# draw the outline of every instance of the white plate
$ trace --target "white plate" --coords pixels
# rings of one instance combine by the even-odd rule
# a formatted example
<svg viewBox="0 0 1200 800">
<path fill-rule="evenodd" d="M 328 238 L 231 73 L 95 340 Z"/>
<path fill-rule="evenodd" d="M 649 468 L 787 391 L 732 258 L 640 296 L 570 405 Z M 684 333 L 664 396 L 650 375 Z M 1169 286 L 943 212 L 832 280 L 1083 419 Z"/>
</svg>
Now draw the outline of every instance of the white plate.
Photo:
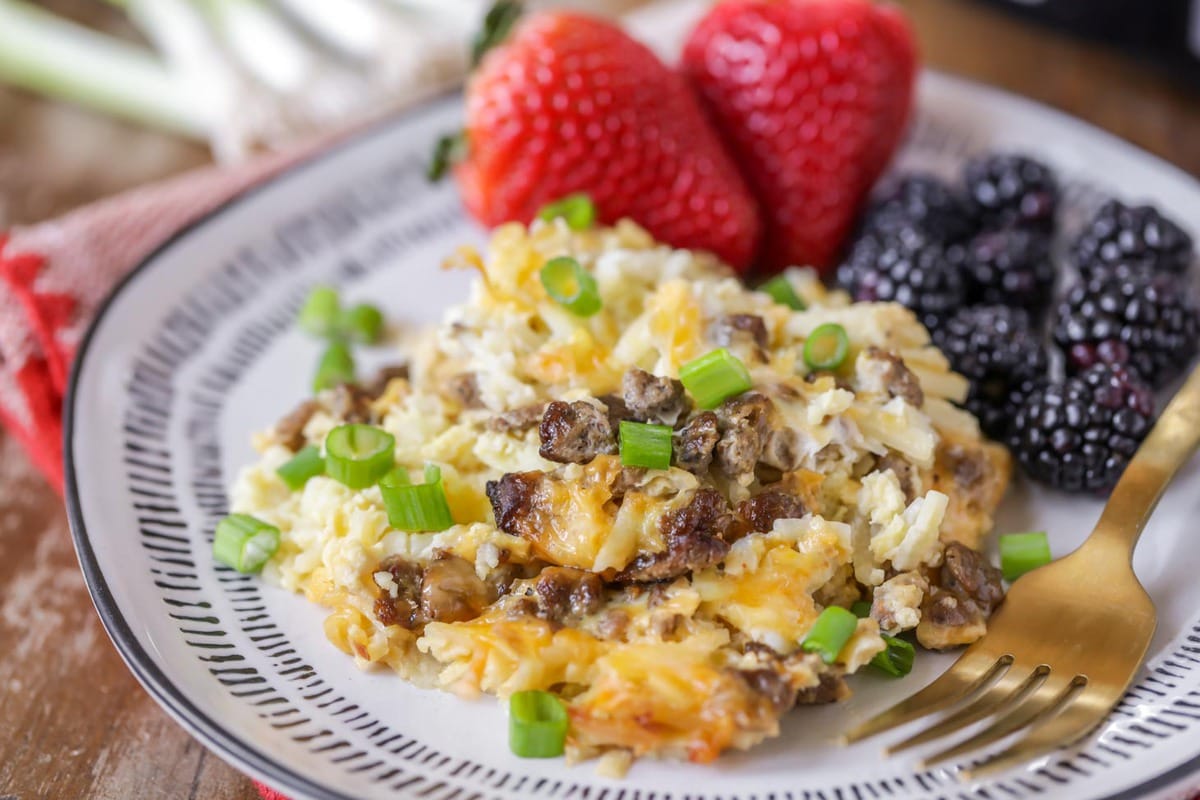
<svg viewBox="0 0 1200 800">
<path fill-rule="evenodd" d="M 462 214 L 452 185 L 429 186 L 422 174 L 433 138 L 457 122 L 461 100 L 451 96 L 391 121 L 243 196 L 176 236 L 123 281 L 99 315 L 80 350 L 67 407 L 68 503 L 77 550 L 98 610 L 119 651 L 151 695 L 220 757 L 296 797 L 426 797 L 752 798 L 1021 797 L 1042 794 L 1056 798 L 1181 796 L 1198 786 L 1200 699 L 1200 581 L 1195 580 L 1195 520 L 1200 517 L 1200 481 L 1195 464 L 1168 492 L 1137 553 L 1136 569 L 1158 605 L 1160 624 L 1146 669 L 1111 720 L 1083 746 L 992 781 L 963 785 L 950 770 L 915 771 L 912 755 L 884 760 L 878 739 L 843 749 L 832 742 L 838 731 L 930 681 L 950 661 L 922 652 L 916 672 L 904 681 L 856 677 L 854 698 L 846 705 L 800 710 L 788 716 L 782 736 L 747 753 L 729 755 L 708 766 L 643 761 L 622 781 L 598 778 L 589 764 L 569 768 L 560 760 L 518 760 L 508 753 L 503 708 L 492 700 L 467 702 L 443 693 L 415 689 L 389 673 L 362 673 L 323 637 L 321 609 L 255 578 L 215 572 L 209 548 L 212 527 L 226 511 L 226 488 L 238 468 L 253 457 L 247 435 L 272 423 L 305 395 L 317 348 L 291 324 L 295 309 L 312 283 L 334 281 L 352 298 L 370 298 L 406 324 L 432 321 L 465 290 L 467 275 L 437 268 L 455 244 L 484 237 Z M 1110 192 L 1132 199 L 1149 198 L 1184 219 L 1200 207 L 1200 187 L 1183 173 L 1077 121 L 1020 99 L 944 76 L 927 75 L 922 84 L 919 119 L 901 162 L 953 174 L 966 154 L 986 148 L 1017 148 L 1048 160 L 1064 177 L 1070 226 Z M 1066 553 L 1088 532 L 1100 505 L 1018 485 L 1004 504 L 1000 530 L 1049 529 L 1056 554 Z"/>
</svg>

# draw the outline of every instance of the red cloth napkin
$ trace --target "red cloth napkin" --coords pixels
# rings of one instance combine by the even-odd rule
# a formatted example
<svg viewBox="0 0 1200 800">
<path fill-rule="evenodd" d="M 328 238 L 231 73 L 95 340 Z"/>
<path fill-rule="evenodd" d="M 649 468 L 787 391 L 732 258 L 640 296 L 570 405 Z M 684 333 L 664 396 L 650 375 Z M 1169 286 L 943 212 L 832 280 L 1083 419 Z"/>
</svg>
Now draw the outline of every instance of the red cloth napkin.
<svg viewBox="0 0 1200 800">
<path fill-rule="evenodd" d="M 76 347 L 100 303 L 119 280 L 174 232 L 223 202 L 318 149 L 327 139 L 256 159 L 234 168 L 207 167 L 97 203 L 57 219 L 0 234 L 0 422 L 19 440 L 33 462 L 61 494 L 63 487 L 62 440 L 62 407 L 71 364 Z M 264 800 L 288 800 L 284 795 L 255 783 Z"/>
</svg>

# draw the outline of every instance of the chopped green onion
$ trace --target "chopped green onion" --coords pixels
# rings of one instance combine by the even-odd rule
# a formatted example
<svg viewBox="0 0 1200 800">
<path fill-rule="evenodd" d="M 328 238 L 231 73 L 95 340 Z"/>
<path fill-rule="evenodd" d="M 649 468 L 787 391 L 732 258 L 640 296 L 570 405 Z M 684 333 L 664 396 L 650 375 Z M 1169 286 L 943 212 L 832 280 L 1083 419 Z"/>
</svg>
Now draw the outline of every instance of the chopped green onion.
<svg viewBox="0 0 1200 800">
<path fill-rule="evenodd" d="M 520 758 L 551 758 L 563 755 L 569 720 L 567 710 L 563 702 L 553 694 L 543 691 L 532 690 L 515 692 L 509 700 L 509 742 L 511 751 Z"/>
<path fill-rule="evenodd" d="M 715 408 L 727 399 L 747 391 L 753 384 L 746 366 L 725 348 L 719 348 L 683 365 L 680 370 L 679 378 L 699 406 L 705 409 Z"/>
<path fill-rule="evenodd" d="M 384 329 L 384 316 L 379 308 L 370 304 L 360 304 L 342 312 L 338 327 L 341 333 L 352 341 L 367 344 L 377 344 L 382 337 Z"/>
<path fill-rule="evenodd" d="M 895 677 L 901 677 L 907 675 L 912 669 L 915 653 L 913 645 L 905 640 L 885 634 L 881 634 L 887 646 L 885 650 L 875 655 L 870 664 L 877 669 Z"/>
<path fill-rule="evenodd" d="M 619 427 L 619 438 L 621 462 L 624 466 L 642 467 L 652 469 L 669 469 L 672 455 L 672 428 L 665 425 L 627 421 L 621 420 Z"/>
<path fill-rule="evenodd" d="M 1025 573 L 1051 562 L 1052 557 L 1046 532 L 1029 532 L 1001 535 L 999 539 L 999 547 L 1001 559 L 1001 568 L 1005 581 L 1014 581 Z"/>
<path fill-rule="evenodd" d="M 791 283 L 783 275 L 777 275 L 760 286 L 758 290 L 769 295 L 778 303 L 797 311 L 804 311 L 807 307 L 803 300 L 799 297 Z"/>
<path fill-rule="evenodd" d="M 858 620 L 854 614 L 845 608 L 831 605 L 822 611 L 801 644 L 801 648 L 806 652 L 817 652 L 826 664 L 832 664 L 853 635 L 857 627 Z"/>
<path fill-rule="evenodd" d="M 231 514 L 217 523 L 213 543 L 213 554 L 215 559 L 243 573 L 252 573 L 260 571 L 266 562 L 278 549 L 280 542 L 280 533 L 279 529 L 252 516 L 241 514 Z"/>
<path fill-rule="evenodd" d="M 849 337 L 844 327 L 836 323 L 827 323 L 819 326 L 812 332 L 805 342 L 803 350 L 804 361 L 810 368 L 818 370 L 834 370 L 840 367 L 846 359 L 849 351 Z"/>
<path fill-rule="evenodd" d="M 538 213 L 538 218 L 545 221 L 551 221 L 557 218 L 563 218 L 571 230 L 579 231 L 588 229 L 594 224 L 596 216 L 596 209 L 590 196 L 584 193 L 575 193 L 544 206 Z"/>
<path fill-rule="evenodd" d="M 347 424 L 333 429 L 326 438 L 326 471 L 329 476 L 353 489 L 362 489 L 373 485 L 386 475 L 394 466 L 394 437 L 382 429 L 364 424 Z"/>
<path fill-rule="evenodd" d="M 540 272 L 541 281 L 548 294 L 558 303 L 577 316 L 586 317 L 593 315 L 599 311 L 602 305 L 596 282 L 593 276 L 573 258 L 564 256 L 552 259 L 543 266 Z"/>
<path fill-rule="evenodd" d="M 872 607 L 872 603 L 868 601 L 863 601 L 862 600 L 853 602 L 849 610 L 858 618 L 866 618 L 870 616 L 870 612 Z"/>
<path fill-rule="evenodd" d="M 317 447 L 310 445 L 301 449 L 288 461 L 277 468 L 276 473 L 292 491 L 297 491 L 303 488 L 310 478 L 323 474 L 325 470 L 325 461 Z"/>
<path fill-rule="evenodd" d="M 340 384 L 354 382 L 356 377 L 355 364 L 353 357 L 348 347 L 340 342 L 332 342 L 328 346 L 319 360 L 313 386 L 314 393 L 335 387 Z"/>
<path fill-rule="evenodd" d="M 316 336 L 326 337 L 335 334 L 338 329 L 340 305 L 338 290 L 328 286 L 316 286 L 310 292 L 298 314 L 297 320 L 300 327 L 307 332 Z"/>
<path fill-rule="evenodd" d="M 379 482 L 390 525 L 398 530 L 412 532 L 439 532 L 451 527 L 454 523 L 442 481 L 440 468 L 432 464 L 427 464 L 424 469 L 425 483 L 417 485 L 412 484 L 408 471 L 402 468 L 393 469 Z"/>
</svg>

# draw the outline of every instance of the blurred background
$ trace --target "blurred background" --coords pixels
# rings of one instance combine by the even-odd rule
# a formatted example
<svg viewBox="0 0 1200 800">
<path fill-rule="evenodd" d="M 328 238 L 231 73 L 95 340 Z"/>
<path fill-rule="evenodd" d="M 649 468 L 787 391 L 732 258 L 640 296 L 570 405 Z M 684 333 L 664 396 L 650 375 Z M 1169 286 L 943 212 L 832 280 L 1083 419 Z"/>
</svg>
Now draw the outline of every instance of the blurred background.
<svg viewBox="0 0 1200 800">
<path fill-rule="evenodd" d="M 427 91 L 456 82 L 466 65 L 466 47 L 486 6 L 482 0 L 123 0 L 0 0 L 0 228 L 40 219 L 69 207 L 213 159 L 231 161 L 350 118 L 378 115 L 414 95 L 413 83 Z M 911 15 L 920 36 L 927 65 L 1008 88 L 1081 116 L 1200 175 L 1200 0 L 898 0 Z M 613 13 L 651 4 L 641 0 L 597 0 L 573 4 Z M 45 99 L 47 95 L 79 100 L 95 110 Z M 94 38 L 70 22 L 104 34 Z"/>
<path fill-rule="evenodd" d="M 351 118 L 378 116 L 413 94 L 414 74 L 425 92 L 455 84 L 466 65 L 466 46 L 486 6 L 477 0 L 0 0 L 0 230 L 45 219 L 104 196 L 216 160 L 231 162 Z M 0 594 L 0 796 L 130 798 L 256 798 L 249 781 L 206 752 L 142 693 L 104 637 L 79 575 L 58 496 L 33 472 L 12 439 L 0 432 Z M 1200 0 L 896 0 L 909 13 L 920 40 L 926 66 L 997 85 L 1076 115 L 1200 176 Z M 657 35 L 652 4 L 630 0 L 575 2 L 577 6 L 641 14 L 640 29 Z M 383 7 L 386 24 L 365 13 Z"/>
</svg>

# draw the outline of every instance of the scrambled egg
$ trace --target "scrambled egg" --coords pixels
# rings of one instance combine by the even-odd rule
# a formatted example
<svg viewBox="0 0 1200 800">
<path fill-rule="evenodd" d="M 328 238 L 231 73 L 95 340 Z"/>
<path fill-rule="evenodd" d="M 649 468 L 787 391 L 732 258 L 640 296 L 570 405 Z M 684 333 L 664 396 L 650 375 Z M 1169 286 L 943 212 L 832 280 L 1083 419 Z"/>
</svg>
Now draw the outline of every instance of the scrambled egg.
<svg viewBox="0 0 1200 800">
<path fill-rule="evenodd" d="M 880 632 L 914 631 L 928 647 L 952 646 L 979 635 L 990 605 L 954 578 L 982 543 L 1008 478 L 1004 449 L 983 440 L 973 417 L 957 408 L 967 389 L 909 311 L 894 304 L 851 304 L 800 269 L 785 274 L 808 308 L 799 312 L 747 288 L 710 256 L 660 246 L 633 223 L 575 233 L 558 221 L 499 227 L 486 254 L 463 248 L 450 261 L 480 271 L 471 293 L 412 355 L 409 370 L 371 392 L 351 386 L 325 393 L 290 423 L 258 436 L 259 462 L 243 470 L 233 489 L 233 508 L 279 527 L 283 538 L 263 577 L 329 608 L 327 637 L 364 668 L 382 664 L 412 681 L 469 696 L 535 689 L 556 692 L 570 709 L 569 758 L 605 755 L 619 765 L 641 755 L 709 761 L 728 748 L 746 748 L 778 732 L 778 718 L 796 704 L 834 701 L 848 695 L 844 679 L 885 648 Z M 438 464 L 455 524 L 438 533 L 407 533 L 391 528 L 378 486 L 356 491 L 321 475 L 293 493 L 274 472 L 301 442 L 321 446 L 331 428 L 353 419 L 374 423 L 395 436 L 397 465 Z M 675 381 L 682 365 L 723 345 L 747 366 L 754 388 L 711 412 L 695 409 Z M 664 422 L 674 429 L 676 460 L 665 471 L 623 467 L 615 446 L 616 417 Z M 548 258 L 570 255 L 594 276 L 603 306 L 598 314 L 580 319 L 549 297 L 538 276 Z M 800 647 L 823 607 L 869 601 L 873 609 L 831 664 Z M 850 357 L 834 371 L 814 372 L 804 365 L 803 343 L 823 323 L 839 323 L 850 336 Z M 583 452 L 554 451 L 552 413 L 585 430 Z M 655 411 L 637 381 L 668 396 Z"/>
</svg>

